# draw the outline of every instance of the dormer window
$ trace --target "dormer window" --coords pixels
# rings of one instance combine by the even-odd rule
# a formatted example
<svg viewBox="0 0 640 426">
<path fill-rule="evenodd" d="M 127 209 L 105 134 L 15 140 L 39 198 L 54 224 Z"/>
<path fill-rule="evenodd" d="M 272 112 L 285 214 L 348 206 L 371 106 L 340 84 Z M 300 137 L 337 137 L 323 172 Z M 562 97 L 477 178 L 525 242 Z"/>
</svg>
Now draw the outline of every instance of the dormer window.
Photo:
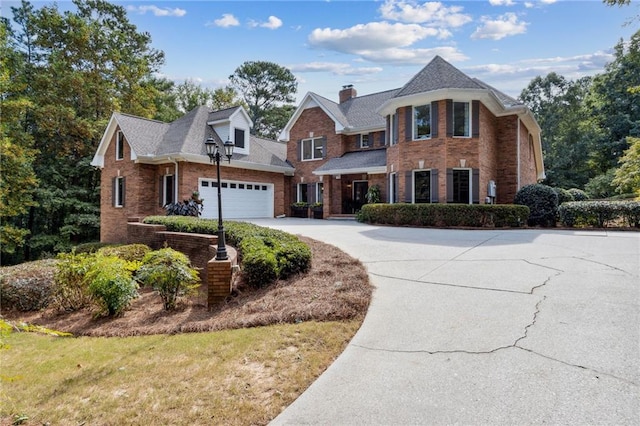
<svg viewBox="0 0 640 426">
<path fill-rule="evenodd" d="M 235 128 L 234 131 L 234 138 L 235 148 L 244 149 L 245 149 L 245 130 L 237 128 Z"/>
<path fill-rule="evenodd" d="M 360 137 L 360 148 L 368 148 L 372 146 L 370 140 L 370 136 L 367 132 L 367 134 L 363 134 L 359 135 Z"/>
<path fill-rule="evenodd" d="M 116 135 L 116 160 L 120 160 L 124 159 L 124 136 L 122 131 L 118 131 Z"/>
</svg>

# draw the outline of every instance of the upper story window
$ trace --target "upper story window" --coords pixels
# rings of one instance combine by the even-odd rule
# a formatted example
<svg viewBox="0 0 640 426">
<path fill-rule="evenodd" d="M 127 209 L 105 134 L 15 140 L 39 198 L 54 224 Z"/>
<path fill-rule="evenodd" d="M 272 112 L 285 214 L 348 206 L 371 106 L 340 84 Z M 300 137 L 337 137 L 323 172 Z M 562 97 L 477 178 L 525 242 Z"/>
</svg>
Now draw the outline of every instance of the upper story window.
<svg viewBox="0 0 640 426">
<path fill-rule="evenodd" d="M 372 146 L 371 141 L 371 139 L 369 134 L 364 134 L 360 135 L 360 148 L 367 148 Z"/>
<path fill-rule="evenodd" d="M 390 145 L 396 145 L 398 142 L 398 117 L 395 113 L 391 115 L 390 122 Z"/>
<path fill-rule="evenodd" d="M 470 137 L 471 121 L 470 106 L 470 102 L 453 102 L 453 137 Z"/>
<path fill-rule="evenodd" d="M 310 138 L 308 139 L 303 139 L 301 148 L 302 160 L 311 160 L 322 159 L 324 156 L 324 149 L 323 138 Z"/>
<path fill-rule="evenodd" d="M 116 135 L 116 160 L 122 160 L 124 157 L 124 136 L 122 131 L 118 131 Z"/>
<path fill-rule="evenodd" d="M 414 122 L 413 129 L 413 139 L 416 140 L 423 139 L 427 139 L 431 137 L 431 105 L 429 104 L 427 105 L 415 106 L 413 109 Z"/>
<path fill-rule="evenodd" d="M 242 129 L 235 128 L 234 131 L 234 143 L 236 148 L 244 149 L 245 147 L 245 131 Z"/>
</svg>

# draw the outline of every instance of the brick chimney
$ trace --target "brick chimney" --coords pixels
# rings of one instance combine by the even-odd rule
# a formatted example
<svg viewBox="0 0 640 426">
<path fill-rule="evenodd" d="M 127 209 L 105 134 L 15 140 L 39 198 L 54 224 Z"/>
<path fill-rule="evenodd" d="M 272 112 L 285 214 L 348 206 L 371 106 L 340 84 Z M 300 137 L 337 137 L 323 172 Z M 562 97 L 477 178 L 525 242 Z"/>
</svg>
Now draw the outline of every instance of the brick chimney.
<svg viewBox="0 0 640 426">
<path fill-rule="evenodd" d="M 339 93 L 339 103 L 341 104 L 347 101 L 352 98 L 356 98 L 357 94 L 356 90 L 353 87 L 353 85 L 344 85 Z"/>
</svg>

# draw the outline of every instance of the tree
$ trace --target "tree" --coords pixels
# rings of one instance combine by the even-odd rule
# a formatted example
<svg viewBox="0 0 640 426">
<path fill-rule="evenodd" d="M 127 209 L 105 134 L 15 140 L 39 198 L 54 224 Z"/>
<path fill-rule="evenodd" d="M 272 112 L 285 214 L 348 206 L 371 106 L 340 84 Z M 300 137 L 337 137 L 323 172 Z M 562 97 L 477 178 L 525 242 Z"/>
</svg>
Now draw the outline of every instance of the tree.
<svg viewBox="0 0 640 426">
<path fill-rule="evenodd" d="M 278 114 L 274 109 L 269 115 L 268 111 L 274 108 L 293 103 L 294 95 L 297 91 L 297 82 L 295 76 L 286 68 L 271 62 L 259 61 L 247 61 L 236 69 L 229 79 L 233 88 L 239 92 L 248 106 L 248 112 L 254 124 L 252 133 L 267 136 L 260 132 L 266 131 L 273 133 L 272 128 L 276 126 L 270 119 L 275 118 L 279 121 Z"/>
<path fill-rule="evenodd" d="M 603 0 L 603 2 L 611 6 L 617 5 L 619 6 L 628 5 L 630 4 L 630 0 Z"/>
<path fill-rule="evenodd" d="M 640 87 L 640 30 L 631 37 L 627 44 L 622 40 L 614 47 L 615 59 L 605 67 L 605 72 L 594 77 L 590 93 L 585 102 L 585 106 L 591 113 L 594 126 L 602 130 L 600 137 L 594 140 L 590 149 L 592 168 L 601 174 L 612 168 L 617 167 L 619 159 L 628 147 L 627 136 L 640 137 L 640 92 L 632 91 L 632 87 Z"/>
<path fill-rule="evenodd" d="M 33 168 L 33 163 L 36 153 L 32 148 L 33 140 L 23 127 L 23 118 L 26 110 L 31 107 L 31 103 L 22 95 L 24 84 L 11 73 L 16 64 L 20 62 L 17 51 L 9 45 L 10 35 L 9 22 L 3 19 L 0 23 L 0 93 L 2 93 L 2 119 L 0 123 L 0 245 L 3 256 L 3 260 L 12 255 L 23 246 L 29 231 L 21 218 L 28 212 L 29 208 L 36 205 L 33 196 L 38 183 Z"/>
<path fill-rule="evenodd" d="M 536 76 L 521 93 L 520 98 L 532 111 L 541 127 L 543 151 L 547 173 L 545 184 L 565 188 L 584 187 L 590 176 L 588 149 L 589 142 L 594 136 L 595 129 L 588 125 L 588 112 L 582 107 L 583 101 L 589 90 L 591 82 L 590 78 L 584 78 L 577 81 L 568 81 L 562 76 L 555 73 L 551 73 L 544 77 Z"/>
<path fill-rule="evenodd" d="M 615 170 L 614 177 L 612 182 L 616 187 L 616 192 L 623 194 L 634 193 L 640 198 L 640 138 L 628 137 L 629 147 L 619 161 L 620 167 Z"/>
<path fill-rule="evenodd" d="M 55 4 L 35 9 L 26 0 L 12 10 L 17 33 L 10 35 L 9 44 L 15 47 L 14 90 L 3 94 L 3 103 L 23 98 L 28 102 L 19 117 L 20 126 L 32 141 L 35 157 L 32 164 L 40 184 L 35 193 L 35 203 L 15 220 L 24 224 L 30 233 L 23 253 L 24 259 L 36 258 L 43 252 L 55 252 L 69 248 L 73 244 L 97 239 L 99 235 L 99 172 L 89 164 L 112 112 L 117 111 L 153 118 L 157 116 L 166 99 L 162 91 L 166 83 L 152 77 L 164 60 L 164 53 L 152 48 L 150 35 L 138 30 L 128 21 L 125 8 L 102 0 L 74 0 L 75 11 L 61 12 Z"/>
<path fill-rule="evenodd" d="M 231 87 L 218 88 L 214 90 L 208 88 L 204 88 L 196 83 L 192 80 L 187 79 L 185 82 L 176 86 L 174 91 L 178 109 L 183 113 L 188 112 L 199 106 L 204 105 L 208 106 L 213 110 L 218 110 L 240 105 L 243 103 L 238 97 L 237 92 Z"/>
</svg>

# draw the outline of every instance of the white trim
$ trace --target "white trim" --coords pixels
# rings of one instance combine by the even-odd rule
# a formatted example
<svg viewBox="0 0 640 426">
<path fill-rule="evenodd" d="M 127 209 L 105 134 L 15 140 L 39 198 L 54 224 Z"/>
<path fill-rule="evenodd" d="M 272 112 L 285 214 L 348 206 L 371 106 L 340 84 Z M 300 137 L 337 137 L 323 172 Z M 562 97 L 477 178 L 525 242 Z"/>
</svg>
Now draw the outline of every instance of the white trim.
<svg viewBox="0 0 640 426">
<path fill-rule="evenodd" d="M 115 133 L 116 138 L 115 155 L 115 160 L 118 161 L 124 160 L 124 149 L 125 139 L 124 134 L 122 130 L 117 130 Z"/>
<path fill-rule="evenodd" d="M 324 203 L 324 199 L 323 194 L 324 187 L 323 182 L 315 182 L 315 202 L 317 203 L 319 202 Z M 322 191 L 320 191 L 320 188 L 322 188 Z"/>
<path fill-rule="evenodd" d="M 283 141 L 290 141 L 290 131 L 304 111 L 308 108 L 319 107 L 334 123 L 335 133 L 342 133 L 345 129 L 344 125 L 340 123 L 337 117 L 331 113 L 328 109 L 325 108 L 324 103 L 318 100 L 318 95 L 312 92 L 307 92 L 292 116 L 287 123 L 279 135 L 278 140 Z"/>
<path fill-rule="evenodd" d="M 360 133 L 359 136 L 360 136 L 359 147 L 361 149 L 363 149 L 372 148 L 373 146 L 370 135 L 370 133 Z M 363 145 L 363 139 L 365 135 L 367 138 L 367 145 Z"/>
<path fill-rule="evenodd" d="M 326 171 L 314 171 L 311 173 L 318 176 L 333 175 L 337 175 L 360 174 L 365 173 L 370 175 L 375 174 L 385 174 L 387 170 L 387 166 L 378 166 L 374 167 L 351 169 L 337 169 Z"/>
</svg>

